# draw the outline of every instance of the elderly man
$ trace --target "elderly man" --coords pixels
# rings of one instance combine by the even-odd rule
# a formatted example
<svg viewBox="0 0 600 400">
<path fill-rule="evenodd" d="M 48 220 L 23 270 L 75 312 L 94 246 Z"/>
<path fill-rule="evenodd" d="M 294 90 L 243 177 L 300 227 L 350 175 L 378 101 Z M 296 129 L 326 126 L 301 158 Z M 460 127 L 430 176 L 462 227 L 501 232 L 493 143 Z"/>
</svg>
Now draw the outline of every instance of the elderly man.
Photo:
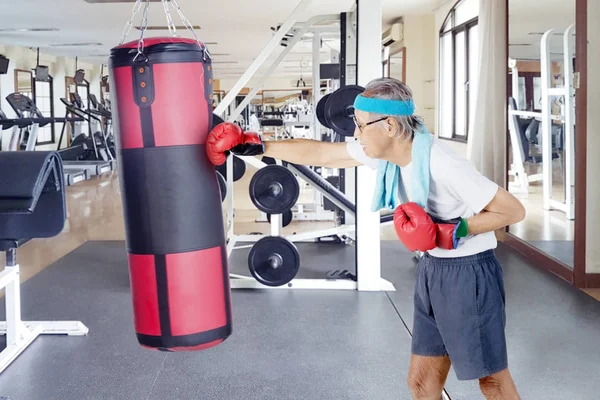
<svg viewBox="0 0 600 400">
<path fill-rule="evenodd" d="M 481 390 L 486 399 L 518 399 L 519 395 L 508 369 L 505 329 L 505 297 L 502 268 L 494 254 L 497 243 L 494 231 L 522 220 L 526 214 L 523 206 L 515 197 L 479 173 L 469 161 L 457 155 L 444 143 L 427 132 L 421 119 L 415 116 L 411 90 L 397 79 L 384 78 L 372 81 L 355 101 L 355 141 L 344 143 L 328 143 L 310 140 L 295 140 L 264 142 L 255 134 L 243 132 L 233 124 L 222 124 L 214 128 L 208 138 L 207 151 L 212 162 L 219 165 L 225 162 L 227 151 L 240 155 L 264 155 L 298 164 L 342 168 L 364 165 L 377 170 L 377 188 L 373 200 L 373 212 L 385 207 L 395 208 L 394 222 L 398 238 L 412 251 L 420 250 L 425 254 L 418 263 L 414 299 L 413 339 L 408 384 L 414 399 L 440 399 L 449 370 L 453 365 L 459 380 L 479 380 Z"/>
</svg>

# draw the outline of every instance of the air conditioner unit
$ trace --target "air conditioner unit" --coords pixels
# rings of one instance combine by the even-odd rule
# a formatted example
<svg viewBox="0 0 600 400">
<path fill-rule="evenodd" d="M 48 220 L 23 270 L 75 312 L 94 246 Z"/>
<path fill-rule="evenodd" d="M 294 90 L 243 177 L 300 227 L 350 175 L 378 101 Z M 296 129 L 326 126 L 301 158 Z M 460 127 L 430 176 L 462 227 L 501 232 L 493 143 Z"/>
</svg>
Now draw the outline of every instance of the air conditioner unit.
<svg viewBox="0 0 600 400">
<path fill-rule="evenodd" d="M 390 28 L 383 32 L 382 37 L 382 43 L 384 47 L 389 46 L 397 42 L 401 42 L 404 40 L 403 33 L 403 22 L 398 22 L 393 24 Z"/>
</svg>

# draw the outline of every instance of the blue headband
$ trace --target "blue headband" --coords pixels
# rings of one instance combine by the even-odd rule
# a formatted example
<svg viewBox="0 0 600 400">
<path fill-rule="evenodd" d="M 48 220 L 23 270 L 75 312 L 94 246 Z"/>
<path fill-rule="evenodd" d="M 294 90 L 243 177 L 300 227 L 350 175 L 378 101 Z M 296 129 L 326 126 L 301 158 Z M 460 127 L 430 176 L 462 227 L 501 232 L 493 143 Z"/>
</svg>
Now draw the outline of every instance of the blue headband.
<svg viewBox="0 0 600 400">
<path fill-rule="evenodd" d="M 415 106 L 412 100 L 405 101 L 374 98 L 370 98 L 359 95 L 355 98 L 354 108 L 361 111 L 384 115 L 406 116 L 413 115 L 415 111 Z"/>
</svg>

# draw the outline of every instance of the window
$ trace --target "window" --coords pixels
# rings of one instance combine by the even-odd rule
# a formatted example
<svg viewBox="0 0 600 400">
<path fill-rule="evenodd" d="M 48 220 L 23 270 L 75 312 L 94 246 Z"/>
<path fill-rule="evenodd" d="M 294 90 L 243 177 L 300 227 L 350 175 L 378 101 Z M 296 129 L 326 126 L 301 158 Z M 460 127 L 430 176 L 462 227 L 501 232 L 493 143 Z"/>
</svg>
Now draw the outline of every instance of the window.
<svg viewBox="0 0 600 400">
<path fill-rule="evenodd" d="M 439 136 L 447 139 L 466 140 L 469 126 L 475 109 L 477 89 L 479 53 L 478 42 L 478 22 L 479 0 L 460 0 L 448 14 L 440 30 L 440 65 L 439 76 L 440 84 L 439 91 L 440 95 L 439 120 Z"/>
<path fill-rule="evenodd" d="M 53 95 L 53 86 L 52 79 L 50 76 L 47 82 L 35 81 L 34 97 L 33 99 L 38 109 L 40 110 L 44 117 L 50 118 L 54 118 Z M 39 127 L 37 142 L 38 145 L 52 144 L 55 143 L 55 131 L 54 122 L 43 127 Z"/>
</svg>

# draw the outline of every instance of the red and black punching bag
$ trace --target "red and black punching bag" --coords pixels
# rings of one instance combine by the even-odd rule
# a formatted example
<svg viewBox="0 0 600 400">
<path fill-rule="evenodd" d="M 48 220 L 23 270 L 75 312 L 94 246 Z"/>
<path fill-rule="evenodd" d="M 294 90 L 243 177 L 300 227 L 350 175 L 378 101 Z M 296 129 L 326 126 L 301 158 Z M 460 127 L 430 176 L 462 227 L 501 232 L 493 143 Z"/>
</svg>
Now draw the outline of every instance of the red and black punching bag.
<svg viewBox="0 0 600 400">
<path fill-rule="evenodd" d="M 204 47 L 194 40 L 178 38 L 154 38 L 145 40 L 144 54 L 138 54 L 138 41 L 127 43 L 112 49 L 110 59 L 111 91 L 124 215 L 135 329 L 139 343 L 145 347 L 167 351 L 189 351 L 206 349 L 224 341 L 232 332 L 229 278 L 220 192 L 215 169 L 206 156 L 205 143 L 212 126 L 213 75 L 210 60 Z"/>
</svg>

